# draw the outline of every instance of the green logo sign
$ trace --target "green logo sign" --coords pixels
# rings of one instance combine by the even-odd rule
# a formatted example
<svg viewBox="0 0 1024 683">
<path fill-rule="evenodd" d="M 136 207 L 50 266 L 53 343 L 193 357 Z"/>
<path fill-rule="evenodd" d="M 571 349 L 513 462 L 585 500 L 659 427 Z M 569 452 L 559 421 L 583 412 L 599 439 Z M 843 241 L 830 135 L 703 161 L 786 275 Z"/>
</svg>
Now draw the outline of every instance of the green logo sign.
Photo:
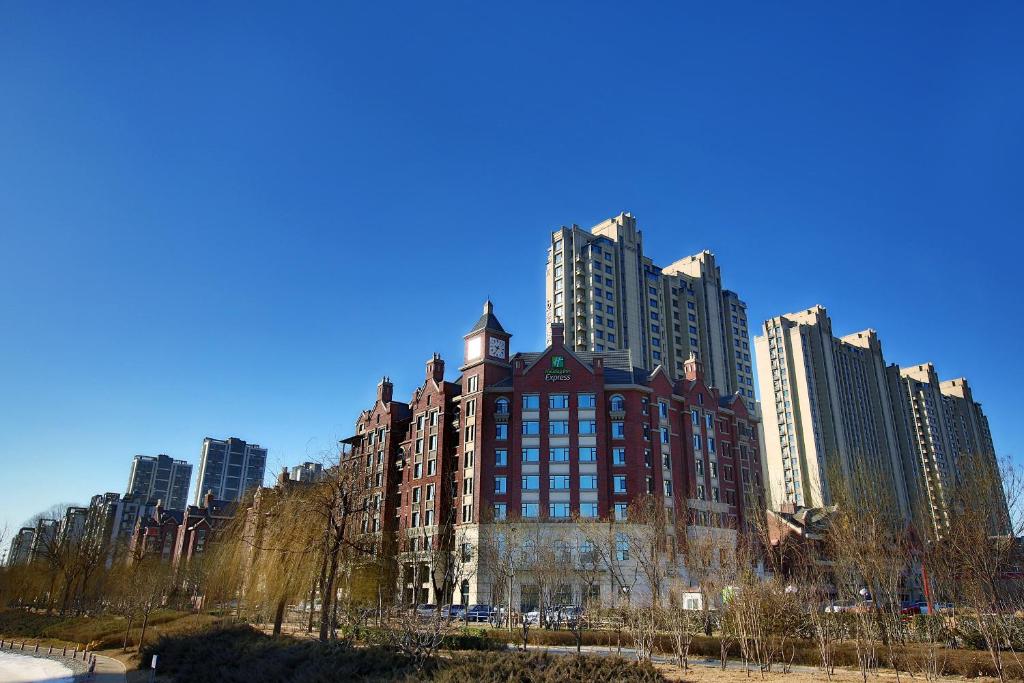
<svg viewBox="0 0 1024 683">
<path fill-rule="evenodd" d="M 551 361 L 551 367 L 545 373 L 545 381 L 568 381 L 571 377 L 570 370 L 565 367 L 565 360 L 563 356 L 552 356 Z"/>
</svg>

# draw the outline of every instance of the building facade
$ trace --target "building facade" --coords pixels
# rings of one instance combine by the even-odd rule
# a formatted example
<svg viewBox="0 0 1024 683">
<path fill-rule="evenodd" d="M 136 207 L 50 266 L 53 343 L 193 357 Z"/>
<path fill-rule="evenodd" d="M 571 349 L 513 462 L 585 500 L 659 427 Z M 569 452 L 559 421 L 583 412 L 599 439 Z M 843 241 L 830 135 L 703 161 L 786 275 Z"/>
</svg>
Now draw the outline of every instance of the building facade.
<svg viewBox="0 0 1024 683">
<path fill-rule="evenodd" d="M 165 506 L 174 509 L 183 509 L 187 502 L 192 473 L 192 465 L 185 461 L 174 459 L 167 455 L 162 454 L 155 456 L 137 455 L 133 458 L 126 495 L 138 496 L 154 504 L 162 500 Z"/>
<path fill-rule="evenodd" d="M 207 437 L 203 440 L 194 504 L 199 505 L 205 500 L 206 494 L 212 492 L 215 499 L 239 502 L 246 492 L 262 485 L 266 468 L 267 449 L 234 437 L 224 440 Z"/>
<path fill-rule="evenodd" d="M 692 353 L 703 364 L 708 385 L 718 388 L 724 395 L 741 394 L 751 412 L 757 412 L 746 306 L 736 293 L 722 288 L 721 273 L 712 252 L 704 251 L 660 268 L 644 254 L 642 235 L 632 214 L 624 213 L 585 230 L 575 225 L 552 232 L 546 271 L 546 322 L 564 322 L 566 345 L 575 352 L 631 351 L 634 364 L 649 370 L 662 366 L 672 378 L 682 377 L 685 363 Z"/>
<path fill-rule="evenodd" d="M 957 487 L 969 484 L 963 480 L 979 469 L 979 465 L 987 466 L 991 472 L 998 472 L 998 463 L 987 420 L 980 404 L 974 401 L 970 386 L 964 377 L 942 382 L 931 362 L 908 367 L 888 366 L 889 386 L 895 409 L 894 415 L 911 504 L 916 519 L 931 521 L 935 533 L 940 534 L 949 523 L 951 514 L 955 514 L 952 498 Z M 991 487 L 999 499 L 993 508 L 992 533 L 1008 533 L 1008 512 L 1005 498 L 1000 487 Z"/>
<path fill-rule="evenodd" d="M 288 476 L 290 480 L 299 482 L 310 483 L 321 481 L 325 474 L 321 463 L 305 462 L 300 465 L 292 467 Z"/>
<path fill-rule="evenodd" d="M 35 527 L 22 527 L 12 539 L 9 551 L 7 562 L 8 566 L 12 566 L 26 564 L 30 561 L 35 531 Z"/>
<path fill-rule="evenodd" d="M 827 507 L 841 494 L 871 497 L 906 520 L 911 517 L 905 475 L 892 417 L 893 413 L 880 341 L 872 329 L 838 338 L 832 335 L 831 321 L 823 307 L 816 306 L 804 311 L 778 316 L 764 322 L 763 334 L 755 339 L 764 426 L 764 452 L 769 480 L 767 484 L 774 507 L 788 502 L 804 507 Z"/>
<path fill-rule="evenodd" d="M 487 303 L 480 319 L 464 337 L 465 353 L 458 380 L 445 382 L 443 361 L 435 355 L 427 364 L 427 378 L 408 403 L 394 402 L 390 383 L 380 385 L 375 406 L 359 416 L 346 461 L 369 476 L 366 529 L 393 536 L 400 566 L 399 580 L 402 602 L 497 602 L 504 587 L 484 548 L 495 546 L 494 535 L 514 524 L 554 538 L 580 563 L 585 555 L 584 527 L 611 524 L 624 536 L 632 504 L 651 499 L 664 509 L 664 529 L 658 532 L 658 546 L 664 548 L 664 570 L 675 576 L 686 576 L 680 548 L 695 529 L 730 537 L 745 525 L 749 511 L 760 509 L 762 481 L 757 422 L 738 395 L 724 396 L 705 382 L 700 363 L 692 357 L 682 366 L 683 376 L 674 380 L 663 367 L 652 371 L 633 364 L 630 350 L 607 352 L 576 351 L 565 340 L 562 322 L 551 323 L 549 347 L 539 352 L 510 354 L 510 338 Z M 560 592 L 562 600 L 598 599 L 611 603 L 621 594 L 610 571 L 592 585 L 567 579 Z M 528 608 L 541 599 L 526 571 L 512 589 L 517 607 Z M 447 562 L 452 552 L 465 567 L 439 581 L 436 564 Z"/>
</svg>

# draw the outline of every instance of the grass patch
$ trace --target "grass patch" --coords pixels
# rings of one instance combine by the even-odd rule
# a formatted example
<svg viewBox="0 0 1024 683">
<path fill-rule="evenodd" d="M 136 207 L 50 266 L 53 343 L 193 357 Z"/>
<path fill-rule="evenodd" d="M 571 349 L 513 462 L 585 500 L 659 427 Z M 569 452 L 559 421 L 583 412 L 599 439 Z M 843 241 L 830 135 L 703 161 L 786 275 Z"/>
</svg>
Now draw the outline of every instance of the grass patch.
<svg viewBox="0 0 1024 683">
<path fill-rule="evenodd" d="M 0 636 L 7 638 L 17 638 L 32 639 L 47 644 L 61 645 L 66 644 L 85 646 L 92 650 L 120 648 L 123 643 L 127 622 L 124 617 L 113 615 L 66 617 L 36 613 L 24 610 L 10 609 L 0 611 Z M 199 615 L 171 610 L 156 610 L 150 616 L 146 636 L 147 640 L 218 624 L 220 618 L 204 614 Z M 133 621 L 128 644 L 136 644 L 141 634 L 141 618 Z"/>
<path fill-rule="evenodd" d="M 520 681 L 543 683 L 564 683 L 568 680 L 637 683 L 659 682 L 665 679 L 652 667 L 612 657 L 582 657 L 504 652 L 465 652 L 436 658 L 425 671 L 416 671 L 412 661 L 402 654 L 378 645 L 352 647 L 342 642 L 323 643 L 284 636 L 274 638 L 244 625 L 162 638 L 143 650 L 142 662 L 148 662 L 153 654 L 159 655 L 160 674 L 174 681 L 197 683 L 324 683 L 330 681 L 417 681 L 493 683 Z"/>
</svg>

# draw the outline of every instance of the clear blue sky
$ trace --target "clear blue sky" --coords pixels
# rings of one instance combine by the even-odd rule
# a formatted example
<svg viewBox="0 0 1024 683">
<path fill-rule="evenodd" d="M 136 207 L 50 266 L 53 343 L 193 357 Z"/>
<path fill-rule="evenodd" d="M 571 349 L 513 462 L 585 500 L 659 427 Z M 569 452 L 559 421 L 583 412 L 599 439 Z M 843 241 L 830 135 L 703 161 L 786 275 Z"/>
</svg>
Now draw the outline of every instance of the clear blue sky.
<svg viewBox="0 0 1024 683">
<path fill-rule="evenodd" d="M 1022 3 L 756 3 L 744 4 L 514 3 L 499 11 L 477 3 L 294 3 L 108 4 L 6 3 L 0 31 L 0 521 L 15 525 L 53 503 L 124 489 L 132 455 L 165 453 L 197 462 L 202 437 L 235 435 L 270 447 L 272 469 L 317 455 L 348 432 L 384 372 L 393 376 L 399 398 L 411 393 L 431 352 L 443 352 L 454 377 L 464 334 L 489 293 L 516 349 L 538 349 L 543 341 L 543 268 L 549 229 L 574 222 L 587 226 L 626 209 L 638 216 L 651 255 L 661 264 L 708 247 L 718 254 L 726 284 L 747 299 L 753 321 L 821 302 L 831 310 L 837 334 L 876 327 L 890 363 L 936 362 L 943 377 L 968 376 L 989 416 L 1001 453 L 1023 455 L 1020 262 L 1024 208 L 1024 68 Z"/>
</svg>

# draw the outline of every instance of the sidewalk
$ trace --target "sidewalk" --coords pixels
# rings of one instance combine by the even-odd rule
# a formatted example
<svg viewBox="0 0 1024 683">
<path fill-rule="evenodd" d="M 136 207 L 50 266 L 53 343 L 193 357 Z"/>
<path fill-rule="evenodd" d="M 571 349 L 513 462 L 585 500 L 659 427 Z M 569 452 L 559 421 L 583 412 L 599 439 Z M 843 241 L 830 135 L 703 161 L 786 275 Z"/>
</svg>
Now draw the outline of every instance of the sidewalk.
<svg viewBox="0 0 1024 683">
<path fill-rule="evenodd" d="M 126 674 L 126 668 L 123 663 L 115 659 L 101 655 L 95 655 L 96 659 L 96 665 L 95 674 L 92 680 L 96 683 L 126 683 L 127 679 Z M 81 680 L 87 680 L 86 677 Z"/>
</svg>

